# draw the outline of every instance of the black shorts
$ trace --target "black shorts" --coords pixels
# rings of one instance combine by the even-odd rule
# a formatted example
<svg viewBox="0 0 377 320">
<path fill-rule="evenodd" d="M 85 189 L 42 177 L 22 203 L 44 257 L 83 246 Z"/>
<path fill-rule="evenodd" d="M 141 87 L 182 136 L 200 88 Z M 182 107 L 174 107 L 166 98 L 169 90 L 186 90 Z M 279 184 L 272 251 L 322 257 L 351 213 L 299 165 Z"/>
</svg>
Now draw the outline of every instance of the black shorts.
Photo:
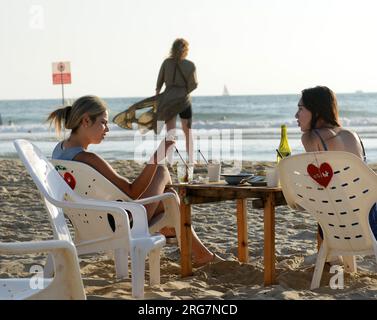
<svg viewBox="0 0 377 320">
<path fill-rule="evenodd" d="M 179 113 L 180 118 L 183 119 L 191 119 L 192 117 L 192 107 L 190 104 L 190 106 L 186 108 L 183 112 Z"/>
</svg>

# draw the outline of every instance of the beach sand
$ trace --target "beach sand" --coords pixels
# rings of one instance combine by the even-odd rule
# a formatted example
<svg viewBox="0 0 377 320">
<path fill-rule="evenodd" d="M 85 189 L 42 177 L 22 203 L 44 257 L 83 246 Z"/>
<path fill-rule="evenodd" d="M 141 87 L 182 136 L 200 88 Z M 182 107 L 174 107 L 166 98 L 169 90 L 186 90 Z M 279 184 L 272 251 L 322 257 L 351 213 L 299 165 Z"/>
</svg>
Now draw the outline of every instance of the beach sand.
<svg viewBox="0 0 377 320">
<path fill-rule="evenodd" d="M 377 299 L 377 264 L 373 256 L 357 257 L 358 272 L 354 274 L 345 274 L 343 289 L 331 289 L 329 285 L 330 279 L 333 275 L 329 271 L 329 267 L 325 267 L 320 288 L 312 291 L 309 290 L 316 257 L 316 223 L 309 214 L 294 211 L 286 206 L 276 207 L 276 234 L 277 284 L 269 287 L 263 287 L 263 211 L 252 209 L 250 203 L 248 209 L 249 263 L 242 264 L 237 261 L 237 233 L 234 201 L 193 206 L 192 213 L 193 226 L 205 245 L 222 257 L 226 261 L 204 266 L 195 270 L 194 277 L 180 278 L 179 251 L 175 244 L 168 244 L 162 249 L 161 264 L 161 285 L 151 287 L 148 283 L 150 275 L 146 274 L 145 299 Z M 39 194 L 20 160 L 5 160 L 0 160 L 0 242 L 41 240 L 52 238 L 52 232 Z M 131 299 L 131 283 L 129 279 L 119 281 L 115 279 L 113 259 L 105 255 L 95 254 L 80 256 L 80 266 L 88 299 Z M 4 278 L 17 274 L 30 277 L 29 268 L 35 264 L 44 264 L 46 255 L 36 255 L 14 256 L 0 256 L 0 277 Z M 132 179 L 141 171 L 143 164 L 130 161 L 112 161 L 112 165 L 119 173 Z M 246 171 L 273 165 L 269 163 L 245 162 L 242 168 Z"/>
</svg>

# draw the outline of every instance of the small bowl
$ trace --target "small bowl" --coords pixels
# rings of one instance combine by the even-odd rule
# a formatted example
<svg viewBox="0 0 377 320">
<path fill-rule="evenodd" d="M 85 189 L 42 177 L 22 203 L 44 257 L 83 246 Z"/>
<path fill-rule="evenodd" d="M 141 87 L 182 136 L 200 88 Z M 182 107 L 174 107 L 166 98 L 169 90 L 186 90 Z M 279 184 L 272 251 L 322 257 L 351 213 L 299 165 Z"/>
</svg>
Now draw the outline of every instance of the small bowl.
<svg viewBox="0 0 377 320">
<path fill-rule="evenodd" d="M 254 174 L 248 173 L 240 173 L 238 174 L 223 174 L 220 176 L 224 177 L 225 180 L 228 184 L 233 185 L 238 185 L 241 181 L 241 180 L 254 176 Z"/>
</svg>

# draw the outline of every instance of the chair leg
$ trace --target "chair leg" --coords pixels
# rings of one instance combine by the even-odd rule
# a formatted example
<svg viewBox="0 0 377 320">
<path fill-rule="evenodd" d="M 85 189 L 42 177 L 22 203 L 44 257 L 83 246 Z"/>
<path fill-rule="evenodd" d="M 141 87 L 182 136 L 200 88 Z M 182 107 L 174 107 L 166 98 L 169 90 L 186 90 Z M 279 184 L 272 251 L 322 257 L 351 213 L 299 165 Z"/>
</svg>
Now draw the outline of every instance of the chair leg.
<svg viewBox="0 0 377 320">
<path fill-rule="evenodd" d="M 149 253 L 149 261 L 150 281 L 150 285 L 159 285 L 160 283 L 160 253 L 161 249 L 160 248 L 156 248 Z"/>
<path fill-rule="evenodd" d="M 132 296 L 135 298 L 144 298 L 144 288 L 145 272 L 146 252 L 142 248 L 134 247 L 133 246 L 131 254 L 131 270 L 132 276 L 131 274 L 132 282 Z"/>
<path fill-rule="evenodd" d="M 124 279 L 129 277 L 128 266 L 128 253 L 127 249 L 123 248 L 119 248 L 114 250 L 114 258 L 116 275 L 117 279 Z"/>
<path fill-rule="evenodd" d="M 53 278 L 54 276 L 54 263 L 53 256 L 50 252 L 47 257 L 46 263 L 43 270 L 44 276 L 44 278 Z"/>
<path fill-rule="evenodd" d="M 343 256 L 342 259 L 343 257 L 344 268 L 345 272 L 357 272 L 357 268 L 356 257 L 354 256 Z"/>
<path fill-rule="evenodd" d="M 171 221 L 175 230 L 176 236 L 178 243 L 179 248 L 181 249 L 181 243 L 180 222 L 180 215 L 178 214 L 177 216 L 177 211 L 179 214 L 180 211 L 179 206 L 176 200 L 174 199 L 170 199 L 170 198 L 164 201 L 165 210 L 165 214 L 169 217 L 168 220 Z"/>
<path fill-rule="evenodd" d="M 322 276 L 323 270 L 326 260 L 328 254 L 328 250 L 326 246 L 325 247 L 323 242 L 318 253 L 313 276 L 310 288 L 311 290 L 315 289 L 319 287 L 321 278 Z"/>
</svg>

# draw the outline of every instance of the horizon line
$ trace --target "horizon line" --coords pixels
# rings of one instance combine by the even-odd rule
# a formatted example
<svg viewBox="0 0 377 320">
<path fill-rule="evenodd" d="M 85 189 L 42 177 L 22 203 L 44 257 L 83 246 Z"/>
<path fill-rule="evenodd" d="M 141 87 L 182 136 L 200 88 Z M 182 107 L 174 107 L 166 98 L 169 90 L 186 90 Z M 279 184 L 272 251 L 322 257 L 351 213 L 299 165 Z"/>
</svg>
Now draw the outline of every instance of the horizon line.
<svg viewBox="0 0 377 320">
<path fill-rule="evenodd" d="M 199 97 L 231 97 L 254 96 L 274 96 L 295 95 L 299 95 L 300 93 L 263 93 L 259 94 L 234 94 L 224 95 L 220 94 L 214 95 L 207 94 L 201 95 L 191 95 L 192 98 Z M 61 96 L 57 98 L 0 98 L 0 101 L 15 101 L 36 100 L 61 100 Z M 118 99 L 125 98 L 129 99 L 138 98 L 143 99 L 150 96 L 99 96 L 103 99 Z M 351 92 L 339 92 L 335 95 L 352 94 L 376 94 L 377 92 L 369 91 L 356 90 Z M 77 98 L 68 97 L 64 100 L 77 99 Z"/>
</svg>

